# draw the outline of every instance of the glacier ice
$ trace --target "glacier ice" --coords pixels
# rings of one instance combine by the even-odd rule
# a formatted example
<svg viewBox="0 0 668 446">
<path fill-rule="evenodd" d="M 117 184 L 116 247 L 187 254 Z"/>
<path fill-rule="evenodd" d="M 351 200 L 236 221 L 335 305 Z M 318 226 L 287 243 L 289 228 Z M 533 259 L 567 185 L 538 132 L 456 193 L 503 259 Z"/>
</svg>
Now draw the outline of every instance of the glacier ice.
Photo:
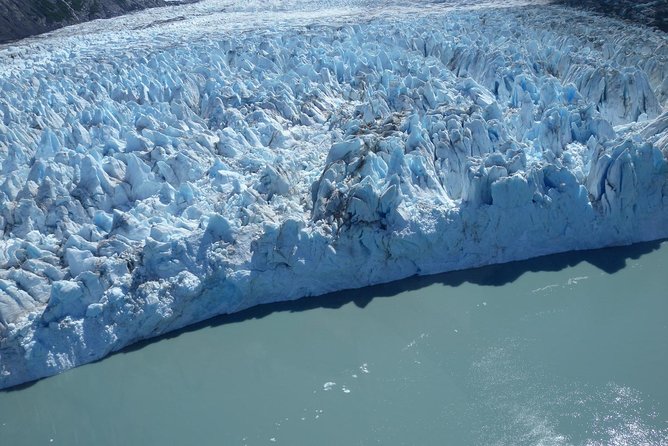
<svg viewBox="0 0 668 446">
<path fill-rule="evenodd" d="M 378 283 L 410 276 L 466 268 L 562 251 L 631 243 L 668 236 L 668 38 L 665 33 L 555 5 L 522 6 L 516 1 L 494 9 L 486 2 L 470 2 L 468 7 L 429 2 L 377 3 L 371 2 L 271 2 L 267 12 L 258 3 L 207 1 L 191 6 L 154 10 L 123 18 L 88 23 L 0 49 L 0 388 L 43 377 L 102 357 L 129 344 L 207 318 L 260 304 Z"/>
</svg>

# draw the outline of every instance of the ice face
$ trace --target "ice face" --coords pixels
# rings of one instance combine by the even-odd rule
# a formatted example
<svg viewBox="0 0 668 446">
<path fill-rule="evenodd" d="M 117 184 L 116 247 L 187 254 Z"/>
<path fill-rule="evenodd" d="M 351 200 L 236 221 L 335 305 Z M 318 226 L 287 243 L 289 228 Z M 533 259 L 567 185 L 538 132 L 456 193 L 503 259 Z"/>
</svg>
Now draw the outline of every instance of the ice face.
<svg viewBox="0 0 668 446">
<path fill-rule="evenodd" d="M 129 33 L 128 18 L 89 24 L 0 49 L 0 157 L 2 172 L 0 188 L 0 387 L 52 374 L 103 356 L 130 343 L 210 317 L 260 304 L 433 273 L 569 250 L 623 244 L 668 236 L 668 111 L 667 35 L 560 7 L 489 9 L 480 1 L 473 10 L 454 10 L 445 5 L 415 2 L 383 8 L 332 2 L 330 8 L 311 15 L 308 1 L 292 8 L 276 1 L 274 18 L 236 6 L 242 12 L 184 16 L 178 28 L 169 19 L 179 8 L 144 12 L 132 20 L 155 25 Z M 248 33 L 224 26 L 204 32 L 201 25 L 228 19 L 245 14 Z M 221 2 L 209 1 L 194 7 L 214 10 Z M 117 23 L 115 32 L 101 30 Z"/>
</svg>

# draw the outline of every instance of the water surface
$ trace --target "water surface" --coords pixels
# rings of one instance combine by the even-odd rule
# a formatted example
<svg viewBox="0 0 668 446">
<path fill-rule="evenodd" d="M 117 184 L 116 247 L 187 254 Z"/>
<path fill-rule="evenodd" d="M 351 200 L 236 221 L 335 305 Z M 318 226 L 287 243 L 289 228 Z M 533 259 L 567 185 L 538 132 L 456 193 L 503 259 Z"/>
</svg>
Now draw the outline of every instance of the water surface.
<svg viewBox="0 0 668 446">
<path fill-rule="evenodd" d="M 317 445 L 668 445 L 668 274 L 668 242 L 616 249 L 560 255 L 475 270 L 407 280 L 383 286 L 270 306 L 210 321 L 192 329 L 20 389 L 0 393 L 0 445 L 261 445 L 266 444 Z"/>
</svg>

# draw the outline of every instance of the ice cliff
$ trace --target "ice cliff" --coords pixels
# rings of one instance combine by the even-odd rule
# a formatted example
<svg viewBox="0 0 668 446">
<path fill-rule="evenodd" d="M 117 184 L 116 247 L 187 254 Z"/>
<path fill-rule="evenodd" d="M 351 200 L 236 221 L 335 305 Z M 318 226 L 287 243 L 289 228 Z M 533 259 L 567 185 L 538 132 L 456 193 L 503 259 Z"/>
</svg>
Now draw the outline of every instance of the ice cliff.
<svg viewBox="0 0 668 446">
<path fill-rule="evenodd" d="M 561 251 L 625 244 L 668 236 L 668 38 L 665 33 L 554 6 L 463 9 L 416 2 L 368 15 L 352 6 L 336 10 L 332 17 L 306 9 L 273 21 L 239 7 L 239 12 L 260 21 L 248 31 L 194 27 L 184 36 L 186 26 L 140 32 L 112 30 L 55 36 L 49 41 L 0 48 L 0 388 L 49 375 L 102 357 L 129 344 L 219 314 L 234 312 L 255 305 L 426 274 L 526 258 Z M 228 7 L 220 22 L 236 17 Z"/>
</svg>

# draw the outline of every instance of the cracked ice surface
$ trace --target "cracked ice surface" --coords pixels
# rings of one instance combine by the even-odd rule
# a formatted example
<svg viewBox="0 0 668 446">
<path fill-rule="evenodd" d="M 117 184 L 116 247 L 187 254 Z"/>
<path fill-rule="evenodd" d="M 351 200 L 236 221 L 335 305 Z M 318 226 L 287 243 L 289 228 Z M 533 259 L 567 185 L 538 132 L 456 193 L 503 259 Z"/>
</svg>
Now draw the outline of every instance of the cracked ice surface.
<svg viewBox="0 0 668 446">
<path fill-rule="evenodd" d="M 506 2 L 503 8 L 490 8 L 490 2 L 468 2 L 465 9 L 456 2 L 270 2 L 205 1 L 196 5 L 163 8 L 64 29 L 0 49 L 0 388 L 40 377 L 100 358 L 131 343 L 219 314 L 237 311 L 254 305 L 426 274 L 524 258 L 561 251 L 616 245 L 668 236 L 668 69 L 667 34 L 560 7 Z"/>
</svg>

